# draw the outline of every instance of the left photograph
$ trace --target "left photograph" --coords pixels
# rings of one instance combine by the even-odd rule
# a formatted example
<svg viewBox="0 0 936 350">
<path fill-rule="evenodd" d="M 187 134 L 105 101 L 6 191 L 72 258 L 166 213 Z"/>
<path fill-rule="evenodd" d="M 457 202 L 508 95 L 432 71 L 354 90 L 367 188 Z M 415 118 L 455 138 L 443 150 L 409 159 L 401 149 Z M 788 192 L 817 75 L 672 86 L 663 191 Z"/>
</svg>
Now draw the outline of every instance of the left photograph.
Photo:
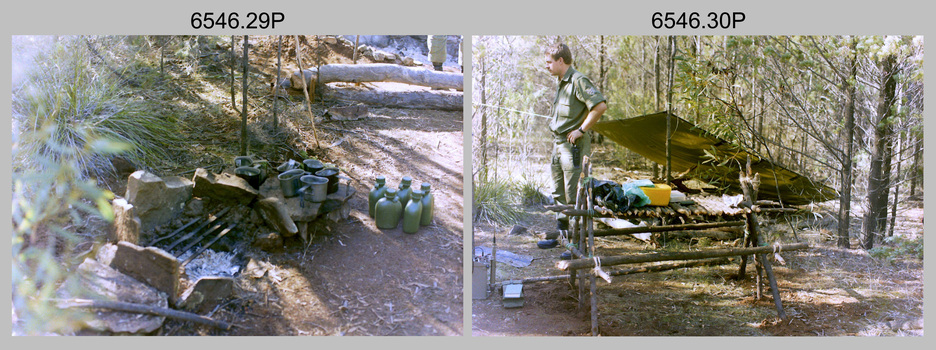
<svg viewBox="0 0 936 350">
<path fill-rule="evenodd" d="M 459 336 L 463 334 L 463 36 L 453 35 L 316 35 L 242 36 L 12 36 L 12 335 L 98 335 L 423 336 Z"/>
</svg>

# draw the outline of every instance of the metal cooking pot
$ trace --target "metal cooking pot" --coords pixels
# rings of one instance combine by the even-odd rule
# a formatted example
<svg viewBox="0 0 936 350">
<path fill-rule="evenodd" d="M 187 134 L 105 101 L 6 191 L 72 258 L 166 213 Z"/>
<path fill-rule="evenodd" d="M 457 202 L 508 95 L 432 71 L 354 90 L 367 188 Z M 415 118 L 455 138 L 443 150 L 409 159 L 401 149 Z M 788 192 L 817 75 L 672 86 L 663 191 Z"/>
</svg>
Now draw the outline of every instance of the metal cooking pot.
<svg viewBox="0 0 936 350">
<path fill-rule="evenodd" d="M 298 191 L 301 185 L 300 177 L 306 173 L 301 169 L 293 169 L 284 172 L 278 175 L 278 177 L 280 184 L 284 197 L 289 198 L 298 195 Z"/>
<path fill-rule="evenodd" d="M 248 182 L 249 185 L 255 189 L 258 189 L 260 185 L 260 179 L 261 173 L 259 169 L 253 167 L 247 166 L 235 168 L 235 175 L 244 179 Z"/>
<path fill-rule="evenodd" d="M 327 185 L 328 189 L 327 193 L 330 194 L 334 193 L 338 191 L 338 178 L 339 168 L 335 167 L 327 167 L 315 173 L 316 176 L 323 177 L 328 179 L 328 183 Z"/>
<path fill-rule="evenodd" d="M 317 203 L 325 202 L 327 195 L 327 190 L 328 180 L 329 179 L 313 175 L 305 175 L 300 177 L 300 180 L 303 186 L 302 190 L 304 200 L 308 194 L 310 190 L 312 194 L 311 201 Z"/>
</svg>

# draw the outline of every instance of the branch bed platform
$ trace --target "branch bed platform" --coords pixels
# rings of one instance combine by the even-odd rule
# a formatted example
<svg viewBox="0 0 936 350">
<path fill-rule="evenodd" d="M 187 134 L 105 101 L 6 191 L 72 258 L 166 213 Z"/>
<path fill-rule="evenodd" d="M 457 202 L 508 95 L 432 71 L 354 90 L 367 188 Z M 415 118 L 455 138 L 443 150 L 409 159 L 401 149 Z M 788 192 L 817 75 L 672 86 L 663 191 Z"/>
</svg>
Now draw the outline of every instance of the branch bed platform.
<svg viewBox="0 0 936 350">
<path fill-rule="evenodd" d="M 759 174 L 752 174 L 748 164 L 747 173 L 742 172 L 740 176 L 743 193 L 743 197 L 723 198 L 708 196 L 666 206 L 633 208 L 623 212 L 615 212 L 593 204 L 593 183 L 587 182 L 579 188 L 576 199 L 576 205 L 549 205 L 546 209 L 569 216 L 571 224 L 569 231 L 546 233 L 547 238 L 557 238 L 572 254 L 572 260 L 559 261 L 555 266 L 562 271 L 568 271 L 566 275 L 524 278 L 519 282 L 528 283 L 545 281 L 568 280 L 578 291 L 579 308 L 586 307 L 585 301 L 590 299 L 591 307 L 592 335 L 599 336 L 596 276 L 611 283 L 610 276 L 663 271 L 688 267 L 725 264 L 730 262 L 729 257 L 740 257 L 738 279 L 744 278 L 748 257 L 753 256 L 753 264 L 756 270 L 756 298 L 760 300 L 762 292 L 762 278 L 766 275 L 780 320 L 786 319 L 775 278 L 767 254 L 808 249 L 807 243 L 777 244 L 767 246 L 761 245 L 758 232 L 757 213 L 786 213 L 798 211 L 792 208 L 771 208 L 777 203 L 756 200 L 760 179 Z M 743 243 L 741 247 L 714 249 L 605 256 L 599 255 L 593 238 L 641 233 L 669 232 L 707 229 L 743 229 Z M 658 226 L 602 229 L 595 230 L 594 218 L 638 219 L 643 218 L 659 218 L 663 224 Z M 642 266 L 605 272 L 601 267 L 664 261 L 677 261 L 664 264 Z M 590 168 L 589 159 L 584 157 L 582 179 L 588 178 Z M 667 221 L 677 221 L 682 223 L 667 225 Z M 586 298 L 586 284 L 588 291 L 590 298 Z"/>
</svg>

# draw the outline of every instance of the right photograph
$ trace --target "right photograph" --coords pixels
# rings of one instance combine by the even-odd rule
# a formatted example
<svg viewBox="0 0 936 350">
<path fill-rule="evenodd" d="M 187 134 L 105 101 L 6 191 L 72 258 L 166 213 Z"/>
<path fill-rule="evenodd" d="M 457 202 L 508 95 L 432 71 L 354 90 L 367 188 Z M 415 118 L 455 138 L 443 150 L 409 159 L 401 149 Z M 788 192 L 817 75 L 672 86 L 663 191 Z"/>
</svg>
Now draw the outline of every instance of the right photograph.
<svg viewBox="0 0 936 350">
<path fill-rule="evenodd" d="M 547 36 L 473 36 L 472 41 L 472 252 L 471 287 L 473 336 L 923 336 L 923 114 L 923 36 Z"/>
</svg>

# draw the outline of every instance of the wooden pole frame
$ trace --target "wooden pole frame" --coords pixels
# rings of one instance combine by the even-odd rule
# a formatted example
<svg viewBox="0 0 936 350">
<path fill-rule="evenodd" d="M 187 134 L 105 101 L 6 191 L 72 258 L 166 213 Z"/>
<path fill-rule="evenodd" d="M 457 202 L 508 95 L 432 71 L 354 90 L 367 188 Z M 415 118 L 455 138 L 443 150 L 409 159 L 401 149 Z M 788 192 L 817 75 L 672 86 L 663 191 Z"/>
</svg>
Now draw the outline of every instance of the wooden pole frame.
<svg viewBox="0 0 936 350">
<path fill-rule="evenodd" d="M 676 260 L 690 260 L 683 262 L 613 271 L 609 275 L 662 271 L 684 267 L 728 263 L 728 256 L 741 256 L 739 276 L 743 278 L 748 256 L 754 255 L 754 264 L 757 270 L 757 299 L 761 294 L 761 279 L 763 274 L 767 277 L 779 318 L 783 320 L 788 320 L 780 298 L 778 286 L 769 261 L 766 257 L 767 253 L 809 249 L 808 243 L 798 243 L 769 246 L 760 246 L 757 216 L 757 189 L 760 180 L 759 175 L 751 171 L 749 158 L 747 164 L 747 172 L 740 175 L 744 199 L 740 206 L 745 207 L 744 216 L 745 220 L 713 223 L 700 223 L 619 229 L 595 230 L 592 218 L 599 215 L 585 208 L 594 208 L 592 195 L 593 183 L 590 179 L 590 159 L 586 156 L 583 160 L 583 178 L 587 180 L 579 187 L 573 209 L 564 209 L 559 211 L 571 217 L 573 235 L 568 241 L 578 237 L 579 249 L 569 244 L 574 259 L 560 261 L 555 265 L 559 270 L 570 271 L 568 275 L 536 277 L 521 280 L 521 283 L 560 280 L 568 280 L 575 289 L 578 276 L 579 309 L 585 308 L 584 294 L 585 274 L 576 273 L 581 269 L 595 268 L 598 264 L 605 266 Z M 744 244 L 741 248 L 718 249 L 684 252 L 667 252 L 633 255 L 597 257 L 594 237 L 621 235 L 645 232 L 662 232 L 739 226 L 746 226 Z M 589 274 L 590 315 L 592 336 L 599 336 L 598 320 L 596 270 Z M 588 257 L 582 255 L 583 251 L 588 251 Z M 560 234 L 560 239 L 565 243 L 565 239 Z"/>
<path fill-rule="evenodd" d="M 314 116 L 311 109 L 311 102 L 310 95 L 308 90 L 308 86 L 305 79 L 302 79 L 303 87 L 303 91 L 305 98 L 307 108 L 310 118 L 310 122 L 312 127 L 313 135 L 314 140 L 316 144 L 316 148 L 321 148 L 317 136 L 317 132 L 316 130 Z M 302 65 L 300 44 L 298 35 L 294 35 L 295 40 L 296 44 L 296 54 L 297 64 L 300 72 L 302 72 Z M 314 97 L 314 82 L 313 85 L 313 93 L 312 97 Z"/>
<path fill-rule="evenodd" d="M 784 245 L 721 249 L 711 249 L 699 251 L 683 252 L 668 252 L 652 253 L 633 255 L 624 255 L 600 257 L 602 266 L 610 266 L 672 260 L 690 260 L 721 257 L 750 255 L 754 254 L 801 250 L 810 248 L 807 243 L 793 243 Z M 566 271 L 574 269 L 594 268 L 594 259 L 586 258 L 560 261 L 555 266 L 562 271 Z"/>
</svg>

